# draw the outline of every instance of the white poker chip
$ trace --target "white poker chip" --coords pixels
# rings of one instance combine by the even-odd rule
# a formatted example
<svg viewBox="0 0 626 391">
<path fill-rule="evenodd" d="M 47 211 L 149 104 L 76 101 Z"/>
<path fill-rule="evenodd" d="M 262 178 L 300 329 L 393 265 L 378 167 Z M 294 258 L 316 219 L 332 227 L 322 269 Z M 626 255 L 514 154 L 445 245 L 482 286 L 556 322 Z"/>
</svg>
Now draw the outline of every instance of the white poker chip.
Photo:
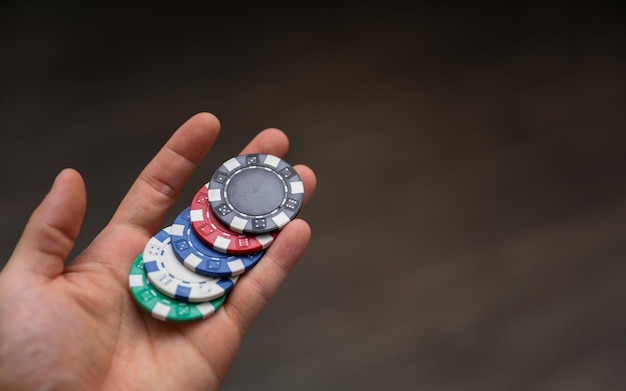
<svg viewBox="0 0 626 391">
<path fill-rule="evenodd" d="M 171 227 L 169 226 L 160 231 L 149 240 L 144 249 L 143 256 L 143 263 L 147 278 L 156 289 L 165 295 L 179 301 L 188 302 L 203 302 L 215 299 L 222 296 L 234 286 L 236 278 L 215 278 L 195 273 L 185 267 L 177 257 L 172 247 L 170 233 Z"/>
</svg>

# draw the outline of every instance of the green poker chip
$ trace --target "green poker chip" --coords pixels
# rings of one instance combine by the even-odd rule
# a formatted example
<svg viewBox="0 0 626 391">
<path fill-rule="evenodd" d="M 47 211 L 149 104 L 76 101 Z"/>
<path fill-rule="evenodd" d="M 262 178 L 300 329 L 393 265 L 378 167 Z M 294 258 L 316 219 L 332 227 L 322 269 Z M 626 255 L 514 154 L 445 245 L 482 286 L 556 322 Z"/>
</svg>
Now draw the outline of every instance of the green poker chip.
<svg viewBox="0 0 626 391">
<path fill-rule="evenodd" d="M 198 320 L 206 318 L 212 315 L 225 301 L 226 295 L 222 296 L 210 301 L 198 303 L 192 303 L 180 302 L 168 297 L 161 293 L 152 286 L 146 277 L 143 262 L 143 256 L 142 254 L 137 257 L 132 266 L 129 273 L 129 284 L 130 290 L 134 298 L 138 305 L 148 312 L 155 318 L 165 321 L 180 322 L 186 322 Z"/>
</svg>

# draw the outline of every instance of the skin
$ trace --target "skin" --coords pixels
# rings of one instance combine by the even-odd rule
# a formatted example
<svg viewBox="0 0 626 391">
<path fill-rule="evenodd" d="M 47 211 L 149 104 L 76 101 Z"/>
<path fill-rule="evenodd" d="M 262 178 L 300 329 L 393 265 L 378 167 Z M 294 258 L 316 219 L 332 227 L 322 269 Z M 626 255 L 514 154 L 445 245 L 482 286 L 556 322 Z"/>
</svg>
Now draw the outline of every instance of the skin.
<svg viewBox="0 0 626 391">
<path fill-rule="evenodd" d="M 213 144 L 219 133 L 220 124 L 216 117 L 207 113 L 199 113 L 191 118 L 178 129 L 137 178 L 106 227 L 79 256 L 66 266 L 65 262 L 77 236 L 85 213 L 86 196 L 84 183 L 79 173 L 72 169 L 65 169 L 57 176 L 51 189 L 30 218 L 6 266 L 0 274 L 0 389 L 5 390 L 146 390 L 216 390 L 224 380 L 243 338 L 251 324 L 272 298 L 288 274 L 304 253 L 310 238 L 310 227 L 304 220 L 296 219 L 284 228 L 257 266 L 242 276 L 222 307 L 211 318 L 191 323 L 169 323 L 155 319 L 136 305 L 128 289 L 128 273 L 130 266 L 152 235 L 160 229 L 166 216 L 189 177 Z M 267 153 L 282 157 L 286 154 L 289 144 L 286 135 L 278 129 L 266 129 L 258 134 L 240 153 Z M 312 170 L 303 165 L 295 165 L 305 187 L 306 202 L 315 191 L 316 179 Z"/>
</svg>

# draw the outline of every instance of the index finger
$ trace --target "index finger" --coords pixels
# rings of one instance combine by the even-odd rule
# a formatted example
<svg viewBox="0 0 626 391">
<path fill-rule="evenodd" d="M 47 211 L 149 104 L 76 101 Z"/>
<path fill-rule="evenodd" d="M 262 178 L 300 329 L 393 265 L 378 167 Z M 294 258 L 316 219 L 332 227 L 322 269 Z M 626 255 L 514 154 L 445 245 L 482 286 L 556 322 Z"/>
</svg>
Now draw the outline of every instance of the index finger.
<svg viewBox="0 0 626 391">
<path fill-rule="evenodd" d="M 219 133 L 220 123 L 214 115 L 207 113 L 200 113 L 193 116 L 182 125 L 178 129 L 149 163 L 140 174 L 127 193 L 111 220 L 111 225 L 122 224 L 131 225 L 146 231 L 150 235 L 158 230 L 186 182 L 214 143 Z"/>
</svg>

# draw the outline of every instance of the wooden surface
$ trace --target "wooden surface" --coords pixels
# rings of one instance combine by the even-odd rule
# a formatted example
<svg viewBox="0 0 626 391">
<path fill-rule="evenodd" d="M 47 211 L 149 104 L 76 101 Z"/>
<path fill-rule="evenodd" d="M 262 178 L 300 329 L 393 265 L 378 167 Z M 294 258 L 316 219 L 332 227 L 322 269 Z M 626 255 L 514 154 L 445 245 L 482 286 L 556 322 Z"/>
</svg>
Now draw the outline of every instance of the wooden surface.
<svg viewBox="0 0 626 391">
<path fill-rule="evenodd" d="M 214 149 L 187 186 L 167 221 L 171 221 L 218 164 L 236 153 L 260 129 L 271 126 L 284 129 L 292 139 L 288 162 L 309 164 L 318 173 L 319 189 L 303 216 L 313 225 L 313 239 L 307 254 L 247 336 L 222 389 L 226 390 L 623 390 L 626 383 L 626 266 L 625 35 L 622 11 L 601 4 L 580 6 L 541 2 L 514 9 L 444 5 L 407 9 L 399 6 L 311 9 L 309 14 L 267 5 L 243 11 L 226 5 L 174 10 L 135 9 L 59 10 L 50 5 L 4 5 L 0 7 L 0 109 L 1 151 L 0 256 L 7 259 L 30 212 L 44 195 L 58 170 L 71 165 L 84 175 L 88 192 L 88 211 L 75 254 L 103 227 L 135 176 L 177 126 L 197 111 L 212 111 L 221 119 L 223 131 Z"/>
</svg>

